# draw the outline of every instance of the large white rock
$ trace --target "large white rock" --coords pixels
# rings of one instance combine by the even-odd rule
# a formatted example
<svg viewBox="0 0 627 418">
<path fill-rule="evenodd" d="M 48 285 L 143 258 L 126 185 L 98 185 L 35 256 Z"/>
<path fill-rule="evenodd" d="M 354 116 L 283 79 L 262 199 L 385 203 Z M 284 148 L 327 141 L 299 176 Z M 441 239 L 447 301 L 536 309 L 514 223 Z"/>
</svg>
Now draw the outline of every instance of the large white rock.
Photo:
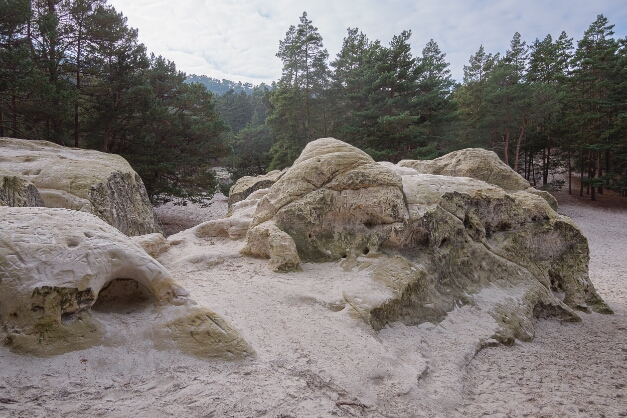
<svg viewBox="0 0 627 418">
<path fill-rule="evenodd" d="M 238 202 L 246 199 L 249 195 L 258 190 L 269 188 L 273 184 L 283 175 L 284 171 L 274 170 L 265 175 L 255 176 L 245 176 L 240 178 L 231 188 L 229 192 L 228 201 L 229 209 L 231 209 L 232 205 Z"/>
<path fill-rule="evenodd" d="M 37 187 L 46 207 L 66 208 L 89 213 L 97 216 L 127 235 L 141 235 L 163 231 L 154 213 L 141 178 L 131 167 L 125 159 L 117 155 L 88 150 L 63 147 L 46 141 L 33 141 L 9 138 L 0 138 L 0 168 L 25 178 Z"/>
<path fill-rule="evenodd" d="M 468 148 L 452 152 L 434 160 L 403 160 L 398 163 L 399 166 L 412 168 L 423 174 L 433 174 L 457 177 L 469 177 L 484 181 L 491 184 L 497 185 L 506 190 L 524 190 L 530 187 L 530 183 L 502 161 L 495 152 L 478 148 Z"/>
<path fill-rule="evenodd" d="M 368 286 L 344 290 L 344 298 L 367 323 L 377 330 L 397 320 L 409 325 L 441 321 L 459 305 L 483 305 L 499 325 L 493 337 L 509 344 L 516 338 L 528 341 L 533 338 L 532 318 L 556 316 L 564 320 L 579 321 L 576 310 L 606 313 L 612 312 L 596 292 L 588 276 L 589 253 L 586 239 L 571 220 L 554 212 L 549 199 L 527 191 L 529 184 L 497 159 L 496 154 L 481 150 L 463 150 L 430 162 L 403 165 L 377 164 L 364 152 L 333 138 L 324 138 L 309 143 L 299 158 L 256 204 L 255 213 L 247 237 L 245 253 L 279 259 L 272 251 L 274 238 L 281 232 L 292 238 L 297 252 L 290 259 L 308 261 L 339 261 L 348 269 L 369 269 L 372 278 L 383 290 L 372 294 Z M 482 299 L 492 290 L 508 296 L 507 303 Z M 448 175 L 424 174 L 429 169 Z"/>
<path fill-rule="evenodd" d="M 401 225 L 407 217 L 407 211 L 404 203 L 401 176 L 376 163 L 364 152 L 341 141 L 331 138 L 323 138 L 309 143 L 300 156 L 278 181 L 270 187 L 266 196 L 260 199 L 251 226 L 256 226 L 272 219 L 278 228 L 288 233 L 294 240 L 302 259 L 316 261 L 336 260 L 348 254 L 360 254 L 368 248 L 377 248 L 386 238 L 392 229 Z"/>
<path fill-rule="evenodd" d="M 186 352 L 208 357 L 240 357 L 252 352 L 247 343 L 217 314 L 196 304 L 163 266 L 129 238 L 116 229 L 90 214 L 66 209 L 0 207 L 0 321 L 7 336 L 5 340 L 14 350 L 41 355 L 51 355 L 103 343 L 103 337 L 108 331 L 102 320 L 102 312 L 142 311 L 146 321 L 145 334 L 136 337 L 152 339 L 156 347 L 177 348 Z M 149 237 L 146 242 L 153 242 L 155 237 Z M 92 308 L 99 313 L 92 315 Z"/>
</svg>

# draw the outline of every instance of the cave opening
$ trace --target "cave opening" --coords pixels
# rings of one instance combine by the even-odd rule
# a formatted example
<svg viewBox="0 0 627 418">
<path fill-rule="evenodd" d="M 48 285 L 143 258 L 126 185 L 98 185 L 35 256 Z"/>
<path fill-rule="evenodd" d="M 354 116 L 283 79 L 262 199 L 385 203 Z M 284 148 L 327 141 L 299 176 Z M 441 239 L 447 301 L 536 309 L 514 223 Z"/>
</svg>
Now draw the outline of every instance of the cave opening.
<svg viewBox="0 0 627 418">
<path fill-rule="evenodd" d="M 110 313 L 129 314 L 135 312 L 142 311 L 154 305 L 156 300 L 153 294 L 143 285 L 132 279 L 120 278 L 113 280 L 100 290 L 95 303 L 90 307 L 93 311 L 105 313 Z"/>
</svg>

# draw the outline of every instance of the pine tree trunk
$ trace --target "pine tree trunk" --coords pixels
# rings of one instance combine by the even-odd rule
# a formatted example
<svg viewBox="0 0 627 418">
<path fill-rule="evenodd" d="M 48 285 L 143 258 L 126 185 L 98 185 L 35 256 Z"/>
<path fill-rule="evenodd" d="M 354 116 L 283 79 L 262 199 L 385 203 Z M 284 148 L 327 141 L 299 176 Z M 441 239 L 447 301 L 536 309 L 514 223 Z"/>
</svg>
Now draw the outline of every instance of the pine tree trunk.
<svg viewBox="0 0 627 418">
<path fill-rule="evenodd" d="M 514 171 L 518 172 L 519 155 L 521 143 L 525 132 L 526 122 L 526 118 L 523 118 L 523 121 L 521 130 L 517 143 L 515 156 Z"/>
<path fill-rule="evenodd" d="M 594 159 L 590 158 L 589 175 L 590 180 L 594 179 L 595 177 L 596 169 L 594 166 L 593 160 Z M 596 191 L 594 186 L 590 183 L 588 185 L 588 189 L 590 193 L 591 199 L 591 201 L 596 201 Z"/>
<path fill-rule="evenodd" d="M 570 143 L 569 141 L 568 152 L 568 194 L 571 195 L 572 193 L 572 159 L 571 154 Z"/>
<path fill-rule="evenodd" d="M 510 114 L 509 101 L 506 101 L 506 120 L 505 141 L 504 153 L 505 155 L 505 162 L 508 166 L 509 164 L 509 154 L 508 156 L 509 151 L 510 129 L 509 130 L 510 122 Z"/>
<path fill-rule="evenodd" d="M 310 84 L 308 56 L 308 45 L 305 50 L 305 58 L 306 80 L 306 103 L 307 125 L 307 142 L 312 141 L 311 126 L 310 101 L 309 83 Z"/>
<path fill-rule="evenodd" d="M 12 93 L 12 133 L 13 137 L 17 137 L 18 136 L 17 131 L 17 112 L 16 99 L 16 95 Z"/>
<path fill-rule="evenodd" d="M 509 136 L 509 128 L 506 128 L 505 141 L 504 152 L 504 156 L 505 162 L 508 166 L 509 164 L 508 160 Z"/>
<path fill-rule="evenodd" d="M 528 157 L 527 152 L 523 152 L 524 158 L 524 178 L 527 180 L 529 180 L 528 171 Z"/>
<path fill-rule="evenodd" d="M 600 177 L 602 177 L 603 173 L 602 172 L 602 157 L 600 151 L 598 154 L 598 172 L 597 176 Z M 603 194 L 603 186 L 599 186 L 598 189 L 598 194 Z"/>
<path fill-rule="evenodd" d="M 79 113 L 78 115 L 79 106 L 78 102 L 80 95 L 80 88 L 81 90 L 80 81 L 81 81 L 80 74 L 80 59 L 81 55 L 82 27 L 82 23 L 79 29 L 78 41 L 77 50 L 77 59 L 76 82 L 77 96 L 75 105 L 74 124 L 74 147 L 79 148 L 79 135 L 78 131 L 79 121 Z"/>
<path fill-rule="evenodd" d="M 546 158 L 543 175 L 543 185 L 546 185 L 548 182 L 548 177 L 550 164 L 551 144 L 550 137 L 547 137 L 547 145 Z"/>
<path fill-rule="evenodd" d="M 105 129 L 105 135 L 104 139 L 103 152 L 108 152 L 110 137 L 110 122 L 107 122 Z"/>
<path fill-rule="evenodd" d="M 584 156 L 583 151 L 582 149 L 581 155 L 580 174 L 580 197 L 583 197 L 584 183 Z"/>
<path fill-rule="evenodd" d="M 535 187 L 537 183 L 536 182 L 535 173 L 535 169 L 533 156 L 533 152 L 531 152 L 530 165 L 530 176 L 533 180 L 533 181 L 532 185 Z"/>
<path fill-rule="evenodd" d="M 606 167 L 606 174 L 610 172 L 610 150 L 608 149 L 606 149 L 605 157 Z M 608 180 L 608 184 L 610 181 L 612 180 Z"/>
</svg>

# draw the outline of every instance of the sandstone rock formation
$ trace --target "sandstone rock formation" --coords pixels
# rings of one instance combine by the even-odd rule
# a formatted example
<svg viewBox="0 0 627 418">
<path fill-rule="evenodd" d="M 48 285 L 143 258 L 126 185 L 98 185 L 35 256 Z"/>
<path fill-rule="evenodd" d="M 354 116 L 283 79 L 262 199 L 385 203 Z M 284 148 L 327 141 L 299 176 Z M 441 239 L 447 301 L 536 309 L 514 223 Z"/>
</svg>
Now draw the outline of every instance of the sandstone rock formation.
<svg viewBox="0 0 627 418">
<path fill-rule="evenodd" d="M 197 238 L 228 237 L 233 240 L 241 239 L 245 237 L 251 224 L 259 199 L 267 194 L 267 189 L 260 189 L 250 194 L 246 199 L 233 204 L 225 218 L 208 221 L 202 223 L 188 230 Z"/>
<path fill-rule="evenodd" d="M 130 240 L 141 247 L 147 253 L 154 258 L 156 258 L 163 253 L 169 249 L 169 244 L 165 237 L 160 233 L 154 233 L 143 235 L 130 237 Z"/>
<path fill-rule="evenodd" d="M 268 266 L 275 271 L 282 272 L 292 271 L 300 269 L 300 259 L 294 241 L 291 236 L 279 229 L 273 221 L 267 221 L 250 229 L 247 235 L 247 243 L 243 253 L 270 259 Z"/>
<path fill-rule="evenodd" d="M 0 168 L 26 179 L 34 184 L 38 190 L 46 207 L 61 207 L 91 213 L 128 235 L 142 235 L 162 231 L 158 221 L 155 216 L 144 186 L 142 180 L 122 157 L 90 150 L 80 150 L 63 147 L 44 141 L 32 141 L 8 138 L 0 138 Z"/>
<path fill-rule="evenodd" d="M 274 271 L 281 272 L 300 270 L 300 260 L 293 240 L 289 235 L 277 228 L 274 222 L 266 222 L 251 228 L 252 221 L 259 200 L 267 194 L 268 189 L 258 189 L 250 194 L 246 199 L 233 203 L 226 217 L 221 219 L 207 221 L 183 232 L 181 236 L 190 233 L 196 238 L 207 239 L 215 237 L 229 237 L 232 241 L 248 237 L 248 243 L 242 252 L 247 255 L 265 258 L 269 258 L 268 266 Z M 179 237 L 171 238 L 173 244 L 180 244 Z M 244 183 L 249 181 L 245 178 Z"/>
<path fill-rule="evenodd" d="M 5 171 L 0 168 L 0 206 L 23 207 L 40 207 L 45 205 L 36 187 L 29 181 L 22 177 L 9 172 Z"/>
<path fill-rule="evenodd" d="M 255 176 L 243 176 L 230 188 L 228 201 L 229 209 L 231 209 L 232 205 L 247 198 L 251 194 L 257 190 L 268 188 L 273 184 L 283 175 L 284 171 L 274 170 L 265 175 Z"/>
<path fill-rule="evenodd" d="M 557 201 L 550 193 L 532 188 L 528 182 L 500 159 L 495 152 L 477 148 L 470 148 L 452 152 L 434 160 L 403 160 L 398 163 L 398 167 L 406 167 L 414 169 L 419 173 L 426 174 L 433 174 L 457 177 L 469 177 L 499 186 L 505 190 L 511 191 L 524 190 L 542 197 L 547 201 L 553 210 L 557 211 L 558 207 Z"/>
<path fill-rule="evenodd" d="M 0 322 L 6 335 L 5 342 L 16 351 L 44 355 L 51 355 L 104 343 L 103 336 L 109 331 L 105 322 L 106 314 L 112 312 L 123 314 L 136 311 L 144 314 L 146 326 L 137 338 L 153 339 L 155 347 L 177 348 L 185 352 L 208 357 L 241 357 L 252 352 L 251 348 L 223 319 L 208 309 L 197 306 L 184 289 L 178 286 L 168 271 L 140 247 L 116 229 L 90 214 L 59 208 L 22 208 L 0 207 Z M 145 242 L 160 241 L 150 236 Z"/>
<path fill-rule="evenodd" d="M 272 268 L 289 259 L 289 269 L 296 268 L 296 261 L 341 261 L 346 268 L 368 269 L 383 291 L 374 295 L 352 289 L 344 293 L 344 298 L 367 323 L 378 329 L 393 321 L 415 324 L 427 321 L 438 322 L 458 306 L 478 303 L 478 298 L 490 298 L 491 292 L 508 295 L 506 304 L 496 297 L 489 311 L 500 325 L 493 338 L 509 344 L 516 338 L 527 340 L 533 338 L 532 318 L 553 316 L 572 321 L 580 320 L 574 310 L 612 312 L 598 295 L 588 277 L 588 248 L 586 239 L 571 220 L 556 213 L 545 199 L 527 191 L 529 184 L 509 168 L 494 161 L 495 154 L 484 151 L 465 150 L 424 165 L 446 175 L 422 174 L 406 165 L 377 164 L 364 152 L 331 137 L 310 142 L 295 163 L 248 210 L 256 208 L 243 252 L 276 260 Z M 486 169 L 477 169 L 485 155 L 489 157 Z"/>
<path fill-rule="evenodd" d="M 401 167 L 407 167 L 415 169 L 417 172 L 425 174 L 434 174 L 457 177 L 469 177 L 481 180 L 487 183 L 496 185 L 506 190 L 524 190 L 530 187 L 529 182 L 512 170 L 509 166 L 502 162 L 495 152 L 477 148 L 469 148 L 452 152 L 439 158 L 432 160 L 419 161 L 415 160 L 402 160 L 397 164 Z"/>
</svg>

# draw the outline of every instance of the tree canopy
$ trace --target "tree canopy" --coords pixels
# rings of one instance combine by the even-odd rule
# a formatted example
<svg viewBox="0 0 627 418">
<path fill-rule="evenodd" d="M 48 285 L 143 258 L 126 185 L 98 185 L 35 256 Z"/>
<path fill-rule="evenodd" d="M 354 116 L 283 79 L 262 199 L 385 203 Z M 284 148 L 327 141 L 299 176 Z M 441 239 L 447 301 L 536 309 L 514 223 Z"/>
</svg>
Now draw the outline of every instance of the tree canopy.
<svg viewBox="0 0 627 418">
<path fill-rule="evenodd" d="M 103 0 L 2 0 L 0 4 L 0 129 L 0 135 L 51 141 L 65 146 L 86 147 L 118 153 L 126 158 L 141 176 L 152 199 L 158 201 L 174 197 L 185 198 L 211 195 L 215 187 L 210 164 L 212 158 L 228 155 L 228 147 L 224 134 L 229 128 L 215 113 L 213 96 L 202 84 L 186 83 L 186 75 L 176 70 L 175 64 L 161 57 L 149 56 L 144 46 L 138 42 L 138 32 L 127 25 L 126 18 Z"/>
</svg>

